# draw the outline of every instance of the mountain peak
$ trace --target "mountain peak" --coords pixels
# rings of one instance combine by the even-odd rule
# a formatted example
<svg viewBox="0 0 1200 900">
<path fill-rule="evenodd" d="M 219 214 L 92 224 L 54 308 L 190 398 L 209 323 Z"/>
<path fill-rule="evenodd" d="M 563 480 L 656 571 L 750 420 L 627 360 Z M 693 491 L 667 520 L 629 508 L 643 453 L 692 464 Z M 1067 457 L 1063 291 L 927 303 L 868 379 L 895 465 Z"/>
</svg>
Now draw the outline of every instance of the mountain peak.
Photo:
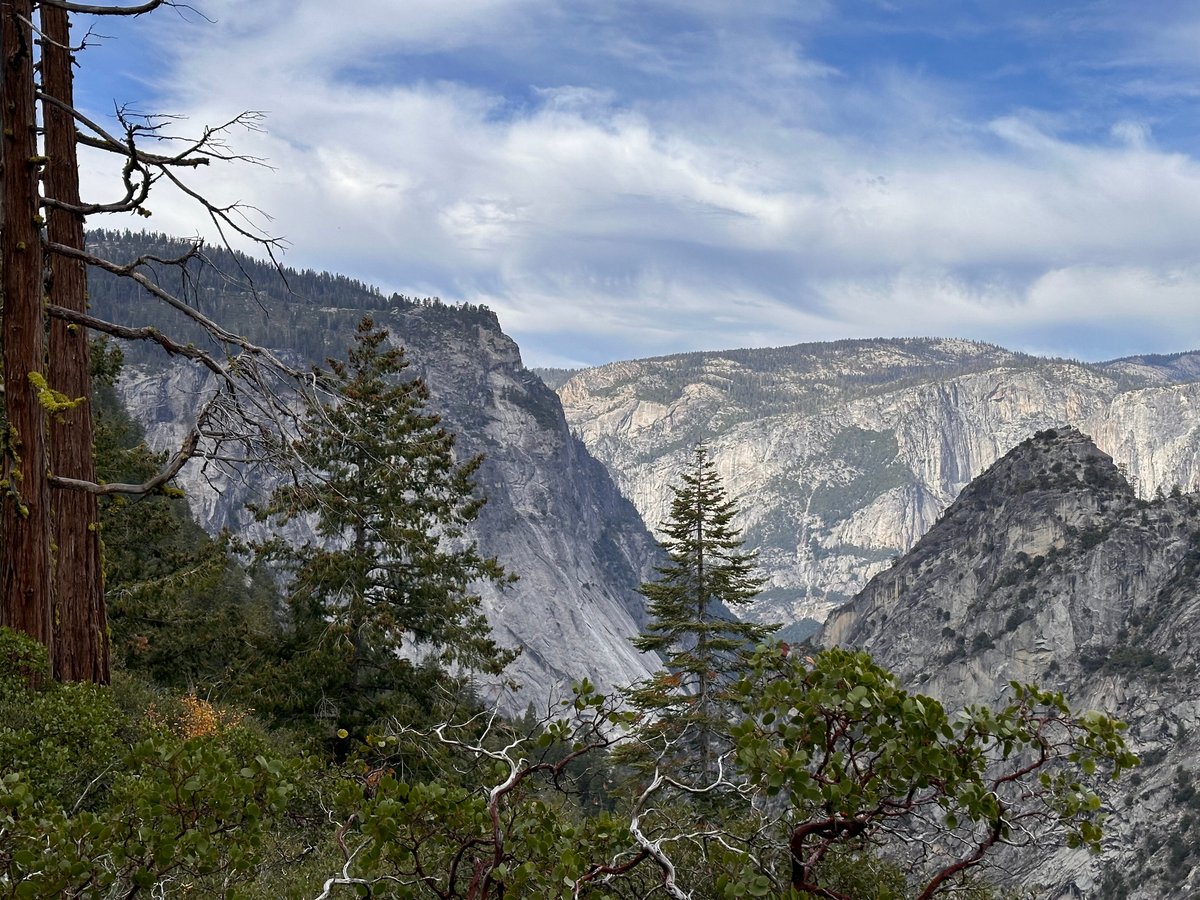
<svg viewBox="0 0 1200 900">
<path fill-rule="evenodd" d="M 969 506 L 978 508 L 981 502 L 996 496 L 1012 498 L 1035 492 L 1077 493 L 1082 492 L 1133 497 L 1133 489 L 1111 457 L 1099 449 L 1093 440 L 1075 427 L 1065 425 L 1039 431 L 1022 441 L 968 485 L 947 511 L 947 517 L 954 515 L 959 507 Z"/>
<path fill-rule="evenodd" d="M 972 482 L 923 538 L 827 620 L 819 642 L 864 649 L 908 683 L 954 707 L 1001 702 L 1010 681 L 1035 682 L 1064 693 L 1072 707 L 1100 709 L 1129 723 L 1129 738 L 1144 763 L 1112 819 L 1113 837 L 1105 852 L 1133 897 L 1196 896 L 1197 880 L 1187 867 L 1165 865 L 1167 855 L 1140 843 L 1148 829 L 1174 834 L 1191 808 L 1179 800 L 1178 784 L 1191 784 L 1197 768 L 1195 739 L 1200 722 L 1194 703 L 1194 673 L 1200 660 L 1200 529 L 1195 528 L 1200 496 L 1177 493 L 1151 501 L 1138 499 L 1113 460 L 1077 429 L 1054 427 L 1027 438 Z M 1065 852 L 1033 862 L 1023 877 L 1039 896 L 1119 896 L 1101 885 L 1100 866 L 1086 855 Z"/>
<path fill-rule="evenodd" d="M 831 615 L 824 632 L 831 644 L 857 640 L 847 628 L 857 633 L 871 617 L 862 615 L 864 605 L 876 604 L 881 600 L 900 613 L 911 602 L 920 579 L 938 580 L 946 571 L 971 565 L 972 579 L 956 579 L 964 589 L 970 584 L 980 600 L 991 598 L 995 581 L 1005 579 L 1005 567 L 1067 552 L 1080 537 L 1102 530 L 1107 516 L 1128 514 L 1139 504 L 1132 488 L 1112 458 L 1098 448 L 1091 438 L 1073 426 L 1044 429 L 1025 439 L 970 483 L 921 539 L 889 569 L 876 576 L 852 602 Z"/>
</svg>

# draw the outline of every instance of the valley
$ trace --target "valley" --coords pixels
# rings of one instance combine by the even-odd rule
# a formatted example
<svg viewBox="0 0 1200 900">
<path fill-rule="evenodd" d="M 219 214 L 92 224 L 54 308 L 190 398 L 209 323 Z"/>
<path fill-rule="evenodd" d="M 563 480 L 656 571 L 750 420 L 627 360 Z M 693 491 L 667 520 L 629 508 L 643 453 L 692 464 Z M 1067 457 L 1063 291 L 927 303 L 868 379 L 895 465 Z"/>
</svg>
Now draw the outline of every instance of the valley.
<svg viewBox="0 0 1200 900">
<path fill-rule="evenodd" d="M 1195 354 L 1094 364 L 1035 358 L 968 341 L 892 339 L 639 360 L 559 374 L 557 394 L 522 365 L 519 350 L 490 310 L 390 297 L 337 277 L 291 274 L 295 293 L 283 292 L 264 272 L 258 298 L 204 294 L 201 300 L 227 313 L 241 303 L 251 312 L 234 326 L 256 330 L 253 309 L 266 308 L 276 351 L 298 360 L 333 351 L 364 312 L 390 328 L 432 390 L 432 401 L 467 453 L 487 455 L 478 480 L 488 499 L 472 535 L 522 579 L 510 589 L 484 588 L 484 609 L 499 644 L 523 651 L 508 673 L 521 687 L 476 686 L 513 714 L 544 702 L 584 674 L 603 690 L 646 679 L 657 664 L 630 644 L 647 619 L 638 584 L 652 577 L 658 554 L 647 526 L 662 521 L 689 452 L 702 439 L 739 512 L 736 520 L 767 584 L 749 613 L 756 622 L 783 622 L 783 638 L 866 650 L 911 689 L 937 696 L 951 709 L 1004 702 L 1009 681 L 1032 681 L 1064 694 L 1072 705 L 1121 718 L 1144 765 L 1115 793 L 1102 855 L 1064 848 L 1001 856 L 1006 872 L 1041 896 L 1154 897 L 1197 890 L 1188 834 L 1200 824 L 1191 789 L 1200 706 L 1193 688 L 1199 653 L 1200 528 L 1195 490 L 1200 466 L 1200 383 Z M 121 382 L 121 394 L 157 446 L 169 446 L 205 379 L 134 349 Z M 243 507 L 277 476 L 193 467 L 179 480 L 204 527 L 253 534 L 257 527 Z M 128 300 L 100 289 L 96 306 Z"/>
</svg>

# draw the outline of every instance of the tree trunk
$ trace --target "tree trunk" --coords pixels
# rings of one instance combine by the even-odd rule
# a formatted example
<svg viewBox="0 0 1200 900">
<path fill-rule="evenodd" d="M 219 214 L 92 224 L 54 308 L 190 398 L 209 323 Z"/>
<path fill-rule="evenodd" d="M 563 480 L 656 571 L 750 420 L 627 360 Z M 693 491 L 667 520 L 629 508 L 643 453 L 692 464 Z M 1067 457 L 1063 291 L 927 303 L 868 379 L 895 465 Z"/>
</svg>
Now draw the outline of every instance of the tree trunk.
<svg viewBox="0 0 1200 900">
<path fill-rule="evenodd" d="M 25 632 L 53 650 L 52 614 L 53 610 L 48 468 L 45 438 L 45 418 L 32 377 L 39 377 L 45 362 L 42 253 L 40 239 L 32 20 L 34 0 L 3 0 L 0 4 L 0 112 L 3 124 L 0 160 L 0 282 L 4 320 L 0 328 L 7 423 L 2 464 L 3 498 L 0 514 L 0 624 Z"/>
<path fill-rule="evenodd" d="M 53 491 L 52 529 L 58 552 L 55 572 L 56 632 L 52 664 L 57 680 L 109 682 L 109 642 L 104 600 L 97 496 L 89 492 L 55 487 Z M 52 417 L 48 429 L 54 474 L 95 483 L 96 477 L 93 450 L 93 424 L 90 404 L 91 388 L 88 331 L 55 318 L 50 322 L 48 383 L 70 398 L 89 398 L 83 404 Z M 63 108 L 43 103 L 46 154 L 45 185 L 47 197 L 73 205 L 80 203 L 75 120 Z M 41 9 L 43 92 L 73 107 L 73 78 L 68 11 L 48 4 Z M 50 253 L 47 293 L 51 303 L 76 312 L 87 312 L 86 265 L 81 261 Z M 49 241 L 84 250 L 84 224 L 82 215 L 51 207 L 47 212 Z"/>
<path fill-rule="evenodd" d="M 710 700 L 711 689 L 709 671 L 716 666 L 710 664 L 708 647 L 707 618 L 708 590 L 707 586 L 705 517 L 707 512 L 702 480 L 702 465 L 697 466 L 696 508 L 694 512 L 696 519 L 697 614 L 698 630 L 696 652 L 700 667 L 698 688 L 700 720 L 698 737 L 701 763 L 702 784 L 707 785 L 713 781 L 715 774 L 712 744 L 712 710 Z"/>
</svg>

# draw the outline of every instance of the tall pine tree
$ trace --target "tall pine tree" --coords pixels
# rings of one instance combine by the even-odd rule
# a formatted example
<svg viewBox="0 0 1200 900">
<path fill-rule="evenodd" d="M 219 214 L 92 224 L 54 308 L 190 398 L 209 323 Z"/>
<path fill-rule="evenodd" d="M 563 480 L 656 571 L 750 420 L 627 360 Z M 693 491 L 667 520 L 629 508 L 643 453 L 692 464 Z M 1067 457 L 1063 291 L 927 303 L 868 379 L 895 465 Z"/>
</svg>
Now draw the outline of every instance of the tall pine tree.
<svg viewBox="0 0 1200 900">
<path fill-rule="evenodd" d="M 658 570 L 659 579 L 642 585 L 641 592 L 647 599 L 651 620 L 645 632 L 633 641 L 639 650 L 656 652 L 665 657 L 666 670 L 630 691 L 630 702 L 653 720 L 645 732 L 657 753 L 675 757 L 679 769 L 707 783 L 716 775 L 716 759 L 732 708 L 728 687 L 742 673 L 754 647 L 779 627 L 734 619 L 731 612 L 754 601 L 763 582 L 752 573 L 755 554 L 744 550 L 739 530 L 731 524 L 738 510 L 725 491 L 706 447 L 697 444 L 680 486 L 672 486 L 674 497 L 669 518 L 662 525 L 669 562 Z"/>
<path fill-rule="evenodd" d="M 465 532 L 485 501 L 475 496 L 473 478 L 483 457 L 457 462 L 453 451 L 455 439 L 426 408 L 429 392 L 423 380 L 400 377 L 408 364 L 401 349 L 387 346 L 388 332 L 365 317 L 360 324 L 346 362 L 328 360 L 331 371 L 326 380 L 335 398 L 312 409 L 294 448 L 308 470 L 274 491 L 261 516 L 282 524 L 301 517 L 314 527 L 318 540 L 298 546 L 279 539 L 264 546 L 264 555 L 290 570 L 289 599 L 293 615 L 293 661 L 297 682 L 338 703 L 340 722 L 354 729 L 395 708 L 395 701 L 424 703 L 431 682 L 451 664 L 497 674 L 516 654 L 493 643 L 476 588 L 479 581 L 504 585 L 514 580 L 494 558 L 484 558 Z M 400 656 L 408 648 L 427 657 L 424 667 Z M 297 715 L 309 714 L 314 697 L 301 694 Z"/>
</svg>

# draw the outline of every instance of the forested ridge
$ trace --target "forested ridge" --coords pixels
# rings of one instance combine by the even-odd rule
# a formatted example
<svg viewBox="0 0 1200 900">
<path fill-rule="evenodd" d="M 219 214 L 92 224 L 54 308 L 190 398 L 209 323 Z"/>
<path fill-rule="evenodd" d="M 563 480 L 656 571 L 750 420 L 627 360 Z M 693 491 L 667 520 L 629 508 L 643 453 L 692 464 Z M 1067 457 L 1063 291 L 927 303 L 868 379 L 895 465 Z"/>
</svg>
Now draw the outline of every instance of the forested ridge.
<svg viewBox="0 0 1200 900">
<path fill-rule="evenodd" d="M 281 348 L 311 366 L 345 351 L 343 336 L 351 333 L 361 316 L 421 308 L 429 315 L 440 311 L 457 323 L 479 322 L 498 327 L 495 314 L 483 306 L 444 303 L 433 297 L 416 298 L 398 294 L 384 295 L 379 289 L 342 275 L 289 268 L 217 245 L 206 245 L 203 252 L 179 266 L 172 262 L 186 255 L 192 245 L 186 240 L 161 234 L 93 229 L 86 234 L 89 250 L 124 262 L 148 256 L 173 263 L 149 263 L 146 269 L 155 281 L 184 300 L 192 308 L 218 319 L 225 328 L 259 345 Z M 117 314 L 172 335 L 177 340 L 208 344 L 204 330 L 178 311 L 130 288 L 127 278 L 95 268 L 88 273 L 89 306 L 99 318 L 113 318 Z M 126 353 L 131 363 L 154 358 L 158 348 L 144 342 L 130 346 Z"/>
</svg>

